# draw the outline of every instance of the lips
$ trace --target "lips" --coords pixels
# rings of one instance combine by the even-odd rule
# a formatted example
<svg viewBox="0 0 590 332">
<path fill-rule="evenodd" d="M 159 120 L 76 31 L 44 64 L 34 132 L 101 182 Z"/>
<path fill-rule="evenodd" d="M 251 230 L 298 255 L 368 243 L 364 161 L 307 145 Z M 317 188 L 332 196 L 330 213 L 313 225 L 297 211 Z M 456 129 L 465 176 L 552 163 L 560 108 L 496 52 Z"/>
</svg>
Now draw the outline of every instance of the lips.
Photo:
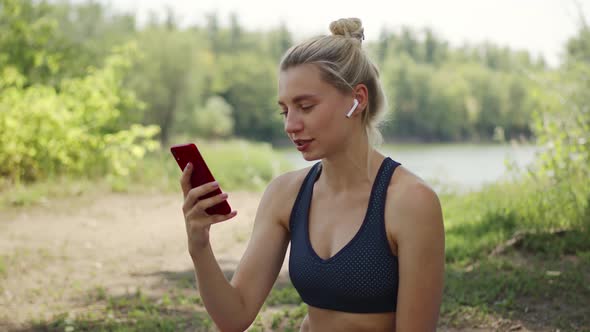
<svg viewBox="0 0 590 332">
<path fill-rule="evenodd" d="M 298 151 L 302 152 L 308 149 L 310 145 L 314 140 L 312 139 L 305 139 L 307 140 L 301 139 L 297 139 L 293 141 L 296 144 Z"/>
<path fill-rule="evenodd" d="M 303 146 L 303 145 L 308 143 L 314 140 L 312 139 L 297 139 L 293 141 L 297 146 Z"/>
</svg>

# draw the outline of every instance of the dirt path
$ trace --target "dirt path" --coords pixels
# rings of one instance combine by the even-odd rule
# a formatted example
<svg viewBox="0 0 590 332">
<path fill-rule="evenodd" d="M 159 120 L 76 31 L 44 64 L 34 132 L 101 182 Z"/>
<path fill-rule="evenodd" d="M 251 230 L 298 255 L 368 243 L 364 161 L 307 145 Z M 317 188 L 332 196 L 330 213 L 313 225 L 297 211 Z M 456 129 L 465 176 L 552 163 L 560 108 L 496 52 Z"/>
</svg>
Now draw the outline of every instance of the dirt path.
<svg viewBox="0 0 590 332">
<path fill-rule="evenodd" d="M 155 194 L 143 195 L 107 194 L 81 197 L 66 201 L 50 202 L 38 207 L 0 211 L 0 249 L 5 271 L 0 279 L 0 326 L 19 326 L 32 320 L 49 319 L 55 314 L 68 311 L 76 311 L 94 289 L 103 288 L 110 294 L 121 294 L 135 291 L 138 287 L 144 292 L 165 292 L 170 281 L 169 275 L 186 275 L 190 278 L 192 266 L 186 247 L 186 238 L 181 210 L 182 199 L 180 194 Z M 235 192 L 229 194 L 233 209 L 238 209 L 238 216 L 232 220 L 213 226 L 211 236 L 212 246 L 223 270 L 234 271 L 248 241 L 260 193 Z M 287 273 L 284 263 L 282 278 Z"/>
<path fill-rule="evenodd" d="M 105 302 L 93 300 L 98 290 L 109 296 L 115 296 L 133 293 L 138 289 L 144 294 L 158 298 L 181 289 L 185 293 L 199 295 L 191 285 L 194 278 L 192 265 L 186 248 L 186 237 L 181 210 L 182 198 L 180 194 L 163 194 L 157 193 L 138 195 L 108 193 L 87 195 L 66 200 L 50 201 L 32 208 L 17 208 L 0 211 L 0 331 L 26 328 L 33 321 L 50 320 L 57 314 L 67 312 L 76 313 L 102 309 L 95 306 Z M 229 276 L 235 269 L 246 247 L 261 193 L 235 192 L 229 196 L 232 207 L 238 210 L 238 217 L 212 227 L 211 239 L 213 248 L 220 266 Z M 278 282 L 288 280 L 288 254 Z M 482 329 L 474 328 L 461 331 L 509 330 L 501 328 Z M 497 319 L 504 326 L 512 326 L 513 322 Z M 458 331 L 451 328 L 440 327 L 440 331 Z M 523 326 L 513 330 L 528 331 Z"/>
</svg>

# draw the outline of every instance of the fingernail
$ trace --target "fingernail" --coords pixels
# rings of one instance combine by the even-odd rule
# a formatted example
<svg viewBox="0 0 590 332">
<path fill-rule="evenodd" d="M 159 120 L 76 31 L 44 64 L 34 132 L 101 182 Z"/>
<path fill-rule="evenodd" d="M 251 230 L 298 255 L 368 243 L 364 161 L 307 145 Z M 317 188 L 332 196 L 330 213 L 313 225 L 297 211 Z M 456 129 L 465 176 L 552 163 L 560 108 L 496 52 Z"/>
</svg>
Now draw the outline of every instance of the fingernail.
<svg viewBox="0 0 590 332">
<path fill-rule="evenodd" d="M 215 181 L 210 184 L 214 187 L 218 187 L 218 185 L 219 185 L 217 181 Z"/>
<path fill-rule="evenodd" d="M 190 168 L 191 167 L 191 163 L 190 162 L 186 164 L 185 169 L 186 170 Z"/>
</svg>

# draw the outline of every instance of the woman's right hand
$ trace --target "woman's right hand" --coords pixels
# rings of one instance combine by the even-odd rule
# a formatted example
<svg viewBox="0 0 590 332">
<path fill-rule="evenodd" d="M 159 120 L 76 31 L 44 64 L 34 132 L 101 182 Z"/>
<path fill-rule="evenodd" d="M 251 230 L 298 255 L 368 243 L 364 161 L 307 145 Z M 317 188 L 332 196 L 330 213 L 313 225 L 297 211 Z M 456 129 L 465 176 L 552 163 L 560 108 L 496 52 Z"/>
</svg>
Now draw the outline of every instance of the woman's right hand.
<svg viewBox="0 0 590 332">
<path fill-rule="evenodd" d="M 209 243 L 209 229 L 212 224 L 224 221 L 236 217 L 237 211 L 233 211 L 226 215 L 209 215 L 205 210 L 227 199 L 227 194 L 224 193 L 201 200 L 199 198 L 218 188 L 218 184 L 215 182 L 207 183 L 197 187 L 191 188 L 190 180 L 193 168 L 193 166 L 190 162 L 185 168 L 181 177 L 180 182 L 184 196 L 183 212 L 188 240 L 188 246 L 189 252 L 193 258 L 198 251 L 207 247 Z"/>
</svg>

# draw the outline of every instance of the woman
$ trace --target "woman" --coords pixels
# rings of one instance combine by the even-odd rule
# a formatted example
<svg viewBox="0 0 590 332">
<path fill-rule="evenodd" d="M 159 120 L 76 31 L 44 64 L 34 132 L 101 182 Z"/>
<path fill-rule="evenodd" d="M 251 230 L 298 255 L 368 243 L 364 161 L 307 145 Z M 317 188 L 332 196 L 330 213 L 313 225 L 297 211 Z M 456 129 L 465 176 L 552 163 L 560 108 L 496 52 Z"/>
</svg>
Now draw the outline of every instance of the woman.
<svg viewBox="0 0 590 332">
<path fill-rule="evenodd" d="M 205 209 L 227 199 L 226 193 L 203 200 L 196 199 L 215 189 L 216 184 L 206 184 L 191 190 L 189 182 L 192 165 L 186 168 L 181 179 L 185 200 L 183 208 L 190 254 L 193 260 L 199 290 L 205 306 L 216 325 L 223 331 L 243 331 L 252 323 L 275 282 L 283 262 L 287 247 L 291 243 L 289 273 L 294 286 L 308 306 L 308 314 L 302 323 L 301 331 L 435 331 L 442 296 L 444 267 L 444 232 L 441 208 L 437 196 L 427 184 L 398 163 L 378 152 L 372 145 L 379 139 L 377 127 L 386 107 L 377 69 L 367 57 L 360 46 L 364 38 L 361 21 L 357 19 L 341 19 L 329 25 L 333 35 L 313 38 L 289 49 L 281 60 L 278 93 L 286 133 L 307 161 L 322 160 L 313 166 L 281 175 L 268 184 L 258 207 L 251 239 L 231 281 L 226 281 L 209 244 L 209 229 L 212 224 L 234 218 L 236 211 L 224 216 L 206 214 Z"/>
</svg>

